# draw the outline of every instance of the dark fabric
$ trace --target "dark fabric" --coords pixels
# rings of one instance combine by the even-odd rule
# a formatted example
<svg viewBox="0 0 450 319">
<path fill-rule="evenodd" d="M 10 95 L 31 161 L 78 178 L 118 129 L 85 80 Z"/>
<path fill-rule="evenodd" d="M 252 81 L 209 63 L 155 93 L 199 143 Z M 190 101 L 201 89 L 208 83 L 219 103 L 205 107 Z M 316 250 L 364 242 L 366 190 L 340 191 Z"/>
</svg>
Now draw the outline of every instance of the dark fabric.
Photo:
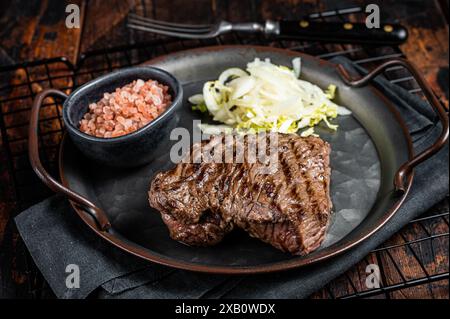
<svg viewBox="0 0 450 319">
<path fill-rule="evenodd" d="M 123 252 L 98 238 L 79 220 L 64 198 L 55 196 L 21 213 L 16 219 L 18 229 L 37 265 L 57 296 L 63 298 L 84 298 L 94 291 L 98 298 L 299 298 L 306 297 L 349 268 L 390 237 L 412 219 L 416 217 L 444 198 L 448 193 L 449 178 L 448 165 L 448 144 L 437 155 L 417 168 L 414 183 L 409 196 L 397 214 L 380 230 L 368 239 L 350 251 L 328 261 L 293 271 L 262 275 L 232 276 L 202 274 L 172 269 L 145 262 Z M 379 76 L 376 84 L 396 105 L 406 122 L 413 136 L 415 151 L 419 152 L 432 144 L 439 135 L 441 127 L 430 107 L 419 98 L 388 82 Z M 80 266 L 80 289 L 67 289 L 65 283 L 67 274 L 65 270 L 66 265 L 72 263 Z M 347 69 L 364 73 L 363 69 L 350 65 L 349 61 L 341 58 L 334 61 L 344 64 Z"/>
</svg>

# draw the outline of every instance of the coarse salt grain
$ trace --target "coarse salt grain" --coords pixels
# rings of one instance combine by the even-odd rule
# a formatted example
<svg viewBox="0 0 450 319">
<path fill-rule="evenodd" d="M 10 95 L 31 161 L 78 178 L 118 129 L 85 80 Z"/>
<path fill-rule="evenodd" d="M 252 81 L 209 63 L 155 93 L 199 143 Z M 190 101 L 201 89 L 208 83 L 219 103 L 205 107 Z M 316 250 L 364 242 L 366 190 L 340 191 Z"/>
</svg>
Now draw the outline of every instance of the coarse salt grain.
<svg viewBox="0 0 450 319">
<path fill-rule="evenodd" d="M 170 105 L 172 98 L 168 92 L 169 88 L 153 80 L 143 81 L 142 79 L 138 79 L 110 93 L 104 93 L 103 98 L 96 103 L 90 103 L 88 111 L 80 122 L 80 130 L 84 133 L 98 137 L 109 138 L 121 136 L 133 132 L 149 123 L 161 114 Z"/>
</svg>

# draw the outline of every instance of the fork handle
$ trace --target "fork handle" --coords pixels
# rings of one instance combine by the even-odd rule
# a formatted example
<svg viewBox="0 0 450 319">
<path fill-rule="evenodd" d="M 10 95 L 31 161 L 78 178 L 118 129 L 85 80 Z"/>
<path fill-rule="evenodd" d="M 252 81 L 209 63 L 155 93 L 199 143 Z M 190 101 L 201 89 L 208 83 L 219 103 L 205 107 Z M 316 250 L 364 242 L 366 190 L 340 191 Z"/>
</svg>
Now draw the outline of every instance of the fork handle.
<svg viewBox="0 0 450 319">
<path fill-rule="evenodd" d="M 383 24 L 378 28 L 368 28 L 365 23 L 335 22 L 320 22 L 305 20 L 297 21 L 279 21 L 279 32 L 278 37 L 295 38 L 312 41 L 320 41 L 346 43 L 380 44 L 387 45 L 397 45 L 405 42 L 408 36 L 407 29 L 401 25 L 397 24 Z"/>
</svg>

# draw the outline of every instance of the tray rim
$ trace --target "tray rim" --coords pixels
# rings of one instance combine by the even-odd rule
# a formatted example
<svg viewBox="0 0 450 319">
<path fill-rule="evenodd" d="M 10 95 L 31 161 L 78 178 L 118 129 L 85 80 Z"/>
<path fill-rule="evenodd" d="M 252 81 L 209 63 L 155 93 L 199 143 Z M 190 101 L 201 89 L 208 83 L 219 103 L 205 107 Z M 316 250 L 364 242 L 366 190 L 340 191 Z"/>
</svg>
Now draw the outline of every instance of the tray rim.
<svg viewBox="0 0 450 319">
<path fill-rule="evenodd" d="M 263 265 L 245 267 L 241 266 L 229 266 L 205 265 L 182 261 L 153 252 L 137 244 L 133 245 L 129 244 L 128 240 L 113 232 L 100 230 L 89 214 L 79 207 L 73 201 L 69 200 L 72 207 L 80 218 L 99 236 L 111 244 L 128 253 L 151 262 L 174 268 L 198 272 L 220 274 L 251 274 L 277 272 L 298 268 L 320 262 L 336 256 L 354 247 L 370 237 L 388 222 L 395 214 L 402 205 L 408 195 L 412 185 L 415 174 L 413 170 L 406 179 L 406 187 L 404 192 L 400 195 L 395 203 L 369 231 L 364 232 L 356 238 L 350 242 L 342 243 L 333 250 L 327 253 L 319 251 L 312 257 L 308 255 L 296 259 L 281 261 Z M 149 65 L 160 62 L 173 55 L 222 51 L 228 49 L 252 49 L 256 51 L 269 51 L 290 56 L 301 57 L 314 60 L 322 66 L 336 68 L 337 65 L 325 60 L 304 53 L 286 49 L 267 46 L 247 45 L 217 45 L 177 51 L 156 57 L 145 62 L 140 65 Z M 408 160 L 412 159 L 414 155 L 414 150 L 411 135 L 402 117 L 391 101 L 374 86 L 370 82 L 366 87 L 378 96 L 387 106 L 404 133 L 408 150 Z M 64 157 L 64 148 L 68 139 L 66 132 L 59 147 L 58 164 L 60 178 L 63 186 L 70 188 L 69 183 L 65 176 L 63 167 Z M 346 241 L 344 236 L 341 242 Z"/>
</svg>

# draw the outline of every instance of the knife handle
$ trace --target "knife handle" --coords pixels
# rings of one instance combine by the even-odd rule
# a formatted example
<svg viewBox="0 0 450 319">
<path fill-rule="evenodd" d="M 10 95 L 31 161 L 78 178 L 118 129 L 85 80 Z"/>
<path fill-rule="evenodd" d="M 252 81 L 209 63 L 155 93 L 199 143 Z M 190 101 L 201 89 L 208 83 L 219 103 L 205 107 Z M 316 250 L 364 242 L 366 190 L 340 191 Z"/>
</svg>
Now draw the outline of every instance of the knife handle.
<svg viewBox="0 0 450 319">
<path fill-rule="evenodd" d="M 401 25 L 397 24 L 383 24 L 378 28 L 367 28 L 366 23 L 334 22 L 319 22 L 307 20 L 302 20 L 298 21 L 279 21 L 280 29 L 279 37 L 298 38 L 303 40 L 332 42 L 349 43 L 378 44 L 389 45 L 397 45 L 405 42 L 408 36 L 407 29 Z"/>
</svg>

